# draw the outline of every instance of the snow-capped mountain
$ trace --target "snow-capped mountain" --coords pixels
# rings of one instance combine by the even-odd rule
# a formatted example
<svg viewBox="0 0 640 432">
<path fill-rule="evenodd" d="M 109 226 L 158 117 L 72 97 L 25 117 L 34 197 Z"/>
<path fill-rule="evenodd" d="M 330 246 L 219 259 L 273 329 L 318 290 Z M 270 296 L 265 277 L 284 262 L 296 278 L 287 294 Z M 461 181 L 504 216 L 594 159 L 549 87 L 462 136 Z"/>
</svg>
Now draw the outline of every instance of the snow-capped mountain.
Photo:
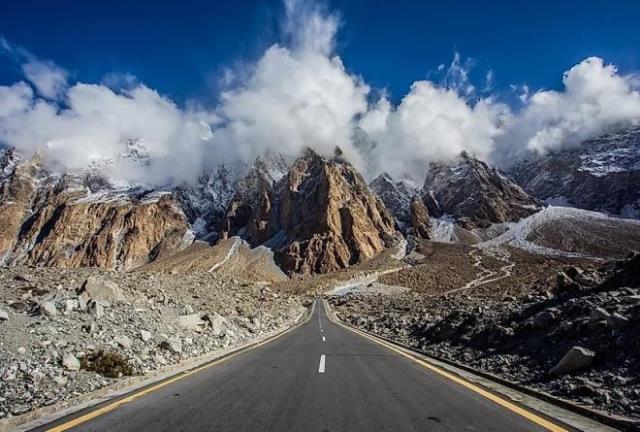
<svg viewBox="0 0 640 432">
<path fill-rule="evenodd" d="M 464 152 L 456 159 L 448 163 L 431 163 L 428 170 L 423 189 L 423 199 L 432 217 L 440 217 L 444 215 L 450 215 L 464 229 L 485 228 L 492 224 L 518 220 L 538 211 L 541 207 L 539 202 L 527 193 L 512 180 L 496 169 L 491 167 L 486 163 Z"/>
<path fill-rule="evenodd" d="M 526 191 L 551 204 L 565 205 L 608 213 L 625 217 L 640 218 L 640 128 L 632 128 L 607 134 L 598 138 L 590 140 L 573 147 L 551 152 L 545 155 L 535 155 L 519 163 L 511 170 L 511 174 Z"/>
</svg>

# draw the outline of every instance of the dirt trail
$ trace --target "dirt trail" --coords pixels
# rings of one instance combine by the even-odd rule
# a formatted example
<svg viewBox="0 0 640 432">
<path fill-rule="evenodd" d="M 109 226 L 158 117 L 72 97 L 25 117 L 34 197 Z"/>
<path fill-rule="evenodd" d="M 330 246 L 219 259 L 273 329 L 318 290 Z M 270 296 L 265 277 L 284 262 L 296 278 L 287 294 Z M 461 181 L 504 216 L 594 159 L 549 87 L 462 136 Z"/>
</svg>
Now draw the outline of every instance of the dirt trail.
<svg viewBox="0 0 640 432">
<path fill-rule="evenodd" d="M 469 252 L 469 256 L 474 260 L 473 266 L 479 270 L 477 277 L 466 284 L 462 287 L 447 291 L 443 294 L 455 293 L 471 289 L 493 282 L 503 279 L 512 275 L 512 271 L 516 263 L 511 261 L 511 254 L 506 250 L 502 248 L 491 248 L 481 249 L 475 248 Z M 497 270 L 489 269 L 483 265 L 482 258 L 482 254 L 486 254 L 500 261 L 506 263 Z"/>
</svg>

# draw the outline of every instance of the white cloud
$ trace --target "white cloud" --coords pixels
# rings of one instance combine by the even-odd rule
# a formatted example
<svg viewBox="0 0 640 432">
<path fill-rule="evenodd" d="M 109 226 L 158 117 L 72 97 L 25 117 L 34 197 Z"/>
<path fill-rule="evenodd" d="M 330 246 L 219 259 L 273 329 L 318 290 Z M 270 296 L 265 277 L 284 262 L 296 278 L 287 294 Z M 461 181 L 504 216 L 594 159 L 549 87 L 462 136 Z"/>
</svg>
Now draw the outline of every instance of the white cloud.
<svg viewBox="0 0 640 432">
<path fill-rule="evenodd" d="M 18 112 L 26 110 L 29 106 L 33 97 L 33 93 L 30 86 L 23 82 L 19 82 L 11 86 L 0 86 L 0 119 Z"/>
<path fill-rule="evenodd" d="M 640 123 L 640 94 L 636 88 L 633 76 L 620 75 L 616 67 L 596 57 L 589 57 L 563 74 L 563 91 L 541 90 L 531 94 L 527 86 L 522 87 L 521 101 L 526 105 L 521 111 L 514 115 L 507 128 L 507 132 L 498 144 L 495 158 L 501 162 L 506 163 L 522 150 L 542 153 L 567 146 L 577 145 L 585 140 L 601 134 L 612 128 L 624 127 Z"/>
<path fill-rule="evenodd" d="M 360 121 L 361 127 L 376 144 L 376 156 L 379 160 L 374 166 L 382 167 L 393 175 L 400 177 L 409 176 L 415 179 L 420 179 L 424 176 L 428 162 L 450 160 L 465 150 L 480 157 L 484 158 L 492 151 L 495 138 L 501 133 L 499 125 L 507 107 L 487 100 L 481 100 L 473 104 L 467 101 L 456 90 L 440 87 L 429 81 L 416 81 L 409 92 L 395 108 L 385 99 L 380 100 Z"/>
<path fill-rule="evenodd" d="M 154 91 L 144 86 L 122 93 L 116 93 L 104 86 L 78 83 L 69 88 L 65 95 L 66 106 L 62 107 L 54 102 L 34 97 L 24 84 L 0 88 L 0 93 L 8 94 L 9 98 L 0 99 L 0 141 L 28 153 L 42 151 L 46 163 L 56 170 L 75 169 L 97 164 L 116 180 L 161 184 L 184 180 L 196 175 L 202 167 L 201 161 L 207 148 L 204 138 L 210 132 L 207 123 L 213 120 L 210 114 L 183 111 Z M 130 140 L 138 140 L 142 142 L 150 158 L 150 164 L 139 164 L 126 157 Z"/>
<path fill-rule="evenodd" d="M 22 65 L 22 69 L 25 76 L 35 87 L 40 95 L 49 99 L 59 99 L 64 93 L 67 88 L 68 73 L 63 69 L 51 62 L 35 60 L 34 58 Z"/>
</svg>

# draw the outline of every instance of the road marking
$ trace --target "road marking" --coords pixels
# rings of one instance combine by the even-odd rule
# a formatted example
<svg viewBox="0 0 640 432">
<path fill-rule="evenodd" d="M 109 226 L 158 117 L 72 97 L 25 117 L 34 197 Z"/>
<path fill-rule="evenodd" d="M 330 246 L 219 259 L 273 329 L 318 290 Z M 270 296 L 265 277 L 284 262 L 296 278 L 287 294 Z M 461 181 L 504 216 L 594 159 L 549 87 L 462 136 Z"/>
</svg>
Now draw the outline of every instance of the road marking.
<svg viewBox="0 0 640 432">
<path fill-rule="evenodd" d="M 248 352 L 268 343 L 272 342 L 309 321 L 315 309 L 314 303 L 310 316 L 304 321 L 280 333 L 269 339 L 259 342 L 254 345 L 239 350 L 224 357 L 202 365 L 144 389 L 139 391 L 134 391 L 135 393 L 125 398 L 113 402 L 93 411 L 57 426 L 47 429 L 47 432 L 63 432 L 116 409 L 125 404 L 166 386 L 203 370 L 219 364 L 228 360 L 238 355 Z"/>
<path fill-rule="evenodd" d="M 325 336 L 322 336 L 323 343 L 324 342 L 326 341 Z"/>
<path fill-rule="evenodd" d="M 325 364 L 326 358 L 325 354 L 321 354 L 318 372 L 319 373 L 325 373 Z"/>
<path fill-rule="evenodd" d="M 463 386 L 464 387 L 479 394 L 509 410 L 543 427 L 552 432 L 569 432 L 568 430 L 549 421 L 521 407 L 486 390 L 454 374 L 448 372 L 423 360 L 406 353 L 387 342 L 379 340 L 371 336 L 356 329 L 351 328 L 341 323 L 336 321 L 336 323 L 347 329 L 384 347 L 399 354 L 440 375 Z"/>
</svg>

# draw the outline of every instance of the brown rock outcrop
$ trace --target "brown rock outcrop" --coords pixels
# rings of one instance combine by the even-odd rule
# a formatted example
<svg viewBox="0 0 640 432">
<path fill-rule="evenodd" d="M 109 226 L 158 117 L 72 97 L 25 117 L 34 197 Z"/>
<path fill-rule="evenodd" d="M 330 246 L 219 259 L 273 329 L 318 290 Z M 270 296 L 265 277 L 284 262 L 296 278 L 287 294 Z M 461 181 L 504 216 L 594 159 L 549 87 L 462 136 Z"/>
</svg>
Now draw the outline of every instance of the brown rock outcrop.
<svg viewBox="0 0 640 432">
<path fill-rule="evenodd" d="M 0 242 L 5 263 L 40 266 L 73 267 L 93 266 L 115 269 L 129 269 L 146 263 L 156 258 L 179 250 L 189 226 L 182 211 L 171 194 L 140 192 L 135 193 L 104 191 L 92 195 L 77 177 L 65 176 L 60 177 L 48 176 L 33 160 L 24 162 L 14 159 L 12 172 L 3 180 L 1 191 L 0 220 L 2 227 Z M 40 180 L 36 189 L 36 176 Z"/>
<path fill-rule="evenodd" d="M 31 205 L 35 195 L 35 189 L 34 180 L 39 168 L 39 158 L 35 157 L 31 161 L 20 162 L 12 149 L 0 153 L 0 261 L 3 261 L 6 256 L 15 246 L 20 228 L 23 222 L 30 214 Z"/>
<path fill-rule="evenodd" d="M 244 236 L 253 246 L 265 243 L 274 249 L 276 261 L 286 271 L 307 274 L 328 272 L 349 266 L 375 256 L 387 247 L 395 231 L 393 218 L 378 197 L 370 191 L 361 175 L 349 164 L 339 159 L 327 160 L 310 151 L 294 163 L 287 176 L 272 186 L 257 182 L 258 188 L 243 201 L 241 196 L 229 209 L 230 217 L 237 221 L 238 208 L 251 208 L 251 214 L 244 228 Z M 237 233 L 241 228 L 235 225 L 235 232 L 231 230 L 226 235 Z M 250 200 L 251 196 L 258 199 Z"/>
<path fill-rule="evenodd" d="M 425 239 L 431 239 L 431 221 L 427 207 L 421 198 L 416 196 L 411 200 L 410 207 L 411 227 L 413 235 Z"/>
</svg>

